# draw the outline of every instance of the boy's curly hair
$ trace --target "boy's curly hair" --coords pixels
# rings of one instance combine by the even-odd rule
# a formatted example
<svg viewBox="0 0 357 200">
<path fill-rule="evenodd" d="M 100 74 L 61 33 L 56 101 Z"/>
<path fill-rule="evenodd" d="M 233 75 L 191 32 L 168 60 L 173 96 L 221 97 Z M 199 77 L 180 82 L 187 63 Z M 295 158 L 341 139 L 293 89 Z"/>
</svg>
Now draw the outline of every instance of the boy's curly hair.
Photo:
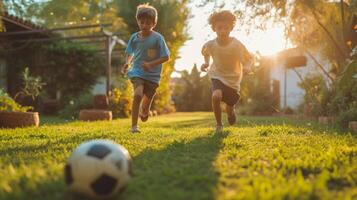
<svg viewBox="0 0 357 200">
<path fill-rule="evenodd" d="M 214 12 L 209 16 L 208 21 L 213 29 L 216 23 L 216 22 L 220 21 L 224 21 L 230 23 L 231 23 L 232 27 L 234 27 L 236 22 L 236 17 L 231 11 L 227 10 L 223 10 L 223 11 Z"/>
<path fill-rule="evenodd" d="M 156 8 L 155 8 L 147 3 L 146 4 L 142 4 L 138 6 L 137 7 L 136 15 L 136 19 L 148 19 L 152 20 L 156 25 L 157 21 L 157 16 L 158 16 Z"/>
</svg>

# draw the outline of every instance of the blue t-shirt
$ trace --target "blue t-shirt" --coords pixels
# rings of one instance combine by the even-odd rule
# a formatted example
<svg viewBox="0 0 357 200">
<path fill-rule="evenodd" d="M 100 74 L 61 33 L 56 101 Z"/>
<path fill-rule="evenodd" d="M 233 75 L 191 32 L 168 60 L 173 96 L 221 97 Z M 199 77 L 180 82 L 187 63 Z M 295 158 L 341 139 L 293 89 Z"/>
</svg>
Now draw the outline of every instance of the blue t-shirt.
<svg viewBox="0 0 357 200">
<path fill-rule="evenodd" d="M 163 57 L 169 56 L 170 53 L 166 44 L 164 38 L 160 33 L 153 31 L 148 37 L 144 38 L 139 38 L 139 32 L 132 34 L 129 40 L 125 53 L 133 56 L 133 66 L 129 69 L 128 74 L 129 78 L 138 77 L 155 83 L 159 83 L 162 68 L 162 64 L 158 65 L 154 67 L 148 71 L 146 71 L 140 66 L 143 61 L 149 62 L 157 59 Z"/>
</svg>

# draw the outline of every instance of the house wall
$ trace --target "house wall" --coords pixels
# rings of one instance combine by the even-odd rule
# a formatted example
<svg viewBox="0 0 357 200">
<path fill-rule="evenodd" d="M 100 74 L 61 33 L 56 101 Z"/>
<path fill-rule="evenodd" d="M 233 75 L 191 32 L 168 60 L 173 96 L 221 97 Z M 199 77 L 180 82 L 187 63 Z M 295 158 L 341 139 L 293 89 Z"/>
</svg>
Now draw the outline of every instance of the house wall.
<svg viewBox="0 0 357 200">
<path fill-rule="evenodd" d="M 93 86 L 92 93 L 93 95 L 97 95 L 106 94 L 106 77 L 104 76 L 102 76 L 97 79 L 97 83 Z"/>
<path fill-rule="evenodd" d="M 297 85 L 302 81 L 297 74 L 293 69 L 288 69 L 286 75 L 286 106 L 290 107 L 296 110 L 300 104 L 303 103 L 305 93 L 303 89 L 302 89 Z M 284 66 L 286 57 L 279 57 L 277 56 L 274 60 L 270 74 L 271 79 L 274 79 L 280 81 L 280 109 L 284 108 L 285 93 L 284 86 L 285 85 Z M 289 52 L 288 56 L 294 56 L 303 55 L 307 58 L 307 62 L 306 66 L 302 67 L 294 68 L 303 78 L 308 74 L 316 73 L 319 74 L 323 74 L 321 70 L 316 65 L 312 58 L 308 55 L 300 52 Z M 326 70 L 329 66 L 328 62 L 324 62 L 322 58 L 318 55 L 314 55 L 318 62 L 323 65 Z"/>
</svg>

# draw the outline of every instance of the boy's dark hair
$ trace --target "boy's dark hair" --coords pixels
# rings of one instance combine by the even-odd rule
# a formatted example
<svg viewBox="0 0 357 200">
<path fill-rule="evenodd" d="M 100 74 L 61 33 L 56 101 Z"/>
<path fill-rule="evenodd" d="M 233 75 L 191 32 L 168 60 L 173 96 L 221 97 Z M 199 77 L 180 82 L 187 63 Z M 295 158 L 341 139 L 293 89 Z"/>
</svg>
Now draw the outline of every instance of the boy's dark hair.
<svg viewBox="0 0 357 200">
<path fill-rule="evenodd" d="M 216 23 L 216 22 L 220 21 L 224 21 L 228 23 L 231 23 L 232 27 L 234 27 L 236 22 L 236 17 L 231 11 L 227 10 L 223 10 L 223 11 L 214 12 L 209 16 L 208 21 L 213 29 Z"/>
<path fill-rule="evenodd" d="M 137 7 L 136 15 L 136 19 L 148 19 L 152 20 L 156 25 L 157 21 L 157 11 L 152 5 L 151 7 L 148 3 L 146 4 L 142 4 L 138 6 Z"/>
</svg>

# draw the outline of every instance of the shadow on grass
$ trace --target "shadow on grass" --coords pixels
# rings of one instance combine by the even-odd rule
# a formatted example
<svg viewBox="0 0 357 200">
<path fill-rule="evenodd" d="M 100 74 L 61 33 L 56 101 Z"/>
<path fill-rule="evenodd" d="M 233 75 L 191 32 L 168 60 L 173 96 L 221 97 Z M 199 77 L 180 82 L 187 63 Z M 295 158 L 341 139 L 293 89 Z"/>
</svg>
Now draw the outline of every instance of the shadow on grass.
<svg viewBox="0 0 357 200">
<path fill-rule="evenodd" d="M 133 158 L 135 176 L 126 191 L 112 199 L 151 199 L 155 200 L 160 199 L 214 199 L 214 190 L 218 181 L 219 175 L 213 165 L 222 146 L 222 141 L 229 133 L 225 132 L 220 135 L 216 135 L 209 133 L 203 137 L 200 137 L 188 142 L 173 142 L 163 149 L 155 150 L 150 149 L 143 152 Z M 21 190 L 14 193 L 1 194 L 0 199 L 4 199 L 8 200 L 15 199 L 34 199 L 41 200 L 48 199 L 55 200 L 59 199 L 78 200 L 83 198 L 69 194 L 62 177 L 52 177 L 41 183 L 31 183 L 31 178 L 24 180 L 24 187 L 20 186 Z"/>
<path fill-rule="evenodd" d="M 134 171 L 135 177 L 133 181 L 129 186 L 127 191 L 122 195 L 123 199 L 181 199 L 214 199 L 214 190 L 218 181 L 219 174 L 215 169 L 213 164 L 222 145 L 222 140 L 229 134 L 226 132 L 220 135 L 207 134 L 207 136 L 201 137 L 189 142 L 176 142 L 172 143 L 162 150 L 147 150 L 133 158 L 134 164 Z"/>
<path fill-rule="evenodd" d="M 89 135 L 88 136 L 82 135 L 71 135 L 64 138 L 54 139 L 48 140 L 50 139 L 44 139 L 40 142 L 36 143 L 26 143 L 25 141 L 22 143 L 17 143 L 16 145 L 3 147 L 0 148 L 0 156 L 4 159 L 1 164 L 11 164 L 14 166 L 18 166 L 23 164 L 27 164 L 38 163 L 48 159 L 50 155 L 57 156 L 65 152 L 69 152 L 73 151 L 75 147 L 85 141 L 90 140 L 95 138 L 95 136 Z"/>
<path fill-rule="evenodd" d="M 46 180 L 39 184 L 26 182 L 23 180 L 20 184 L 16 186 L 16 188 L 13 192 L 9 193 L 0 193 L 0 200 L 23 200 L 27 199 L 46 200 L 64 200 L 62 199 L 71 200 L 80 200 L 69 192 L 66 187 L 63 179 L 58 178 L 55 180 Z M 81 200 L 85 200 L 82 197 Z"/>
<path fill-rule="evenodd" d="M 163 128 L 171 128 L 175 129 L 180 128 L 200 127 L 207 127 L 211 122 L 213 125 L 213 119 L 205 118 L 207 119 L 203 119 L 185 120 L 169 124 L 166 122 L 159 123 L 155 124 L 155 126 Z"/>
</svg>

